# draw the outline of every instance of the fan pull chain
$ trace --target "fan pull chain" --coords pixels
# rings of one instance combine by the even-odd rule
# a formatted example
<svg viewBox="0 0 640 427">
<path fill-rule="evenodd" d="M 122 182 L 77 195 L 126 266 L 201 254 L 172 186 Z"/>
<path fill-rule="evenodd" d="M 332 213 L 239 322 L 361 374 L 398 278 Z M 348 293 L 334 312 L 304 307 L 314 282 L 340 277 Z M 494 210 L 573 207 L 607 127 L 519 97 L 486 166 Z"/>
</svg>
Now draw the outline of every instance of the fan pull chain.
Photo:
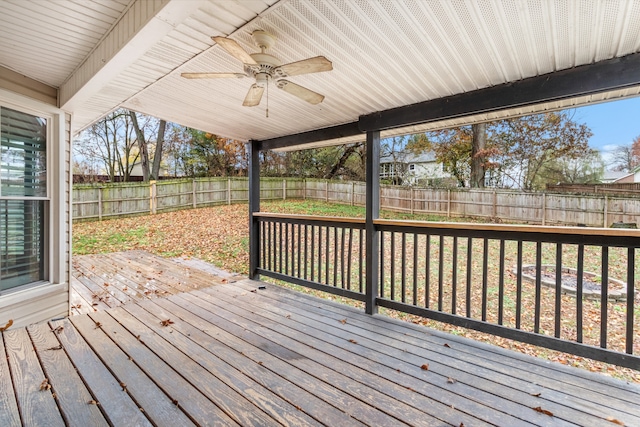
<svg viewBox="0 0 640 427">
<path fill-rule="evenodd" d="M 266 100 L 266 118 L 270 117 L 269 116 L 269 78 L 267 78 L 267 85 L 266 89 L 267 93 Z"/>
</svg>

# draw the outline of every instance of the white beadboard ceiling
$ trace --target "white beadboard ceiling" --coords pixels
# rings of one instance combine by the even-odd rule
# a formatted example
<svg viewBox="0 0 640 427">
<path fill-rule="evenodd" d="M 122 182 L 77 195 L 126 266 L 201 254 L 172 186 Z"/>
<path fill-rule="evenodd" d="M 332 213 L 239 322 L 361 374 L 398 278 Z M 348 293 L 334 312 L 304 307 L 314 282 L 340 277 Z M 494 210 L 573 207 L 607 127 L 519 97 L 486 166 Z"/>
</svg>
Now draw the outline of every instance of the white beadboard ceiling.
<svg viewBox="0 0 640 427">
<path fill-rule="evenodd" d="M 64 95 L 62 107 L 73 108 L 75 128 L 82 129 L 110 111 L 121 106 L 231 138 L 242 140 L 272 138 L 357 121 L 359 116 L 404 105 L 444 97 L 626 55 L 640 52 L 640 0 L 189 0 L 121 0 L 45 1 L 0 0 L 0 65 L 56 87 L 79 88 L 77 70 L 90 69 L 91 61 L 110 60 L 96 55 L 112 30 L 140 4 L 157 13 L 156 20 L 167 25 L 132 36 L 125 62 L 122 57 L 87 82 L 82 96 Z M 268 52 L 287 63 L 322 54 L 333 62 L 333 71 L 288 78 L 326 96 L 322 103 L 312 106 L 270 85 L 268 119 L 266 115 L 266 93 L 259 107 L 241 107 L 251 79 L 188 80 L 180 77 L 180 72 L 242 72 L 242 65 L 213 42 L 211 36 L 230 36 L 250 52 L 256 52 L 250 33 L 259 29 L 273 33 L 278 43 Z M 638 87 L 563 102 L 390 131 L 382 135 L 466 123 L 629 96 L 639 95 Z"/>
</svg>

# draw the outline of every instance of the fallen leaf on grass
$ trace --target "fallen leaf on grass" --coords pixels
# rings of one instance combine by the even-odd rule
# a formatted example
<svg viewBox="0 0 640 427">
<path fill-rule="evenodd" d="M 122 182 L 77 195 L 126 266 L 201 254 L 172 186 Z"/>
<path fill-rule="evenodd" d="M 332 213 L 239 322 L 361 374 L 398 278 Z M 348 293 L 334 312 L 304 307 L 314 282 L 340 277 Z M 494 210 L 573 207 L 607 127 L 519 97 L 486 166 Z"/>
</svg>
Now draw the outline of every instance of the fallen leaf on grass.
<svg viewBox="0 0 640 427">
<path fill-rule="evenodd" d="M 160 322 L 162 326 L 168 326 L 172 324 L 174 324 L 174 322 L 172 320 L 168 319 L 164 320 L 163 320 Z"/>
<path fill-rule="evenodd" d="M 426 363 L 422 365 L 421 368 L 423 370 L 429 370 L 429 364 L 426 364 Z"/>
<path fill-rule="evenodd" d="M 614 424 L 624 426 L 626 425 L 621 421 L 612 417 L 607 417 L 607 421 L 608 421 Z"/>
<path fill-rule="evenodd" d="M 7 323 L 6 323 L 4 327 L 0 327 L 0 332 L 4 332 L 5 331 L 13 325 L 13 320 L 11 319 L 9 319 Z"/>
<path fill-rule="evenodd" d="M 536 407 L 531 409 L 534 409 L 536 411 L 552 417 L 554 416 L 553 413 L 540 407 Z"/>
<path fill-rule="evenodd" d="M 45 378 L 40 385 L 39 390 L 42 391 L 46 391 L 50 389 L 51 389 L 51 385 L 49 383 L 48 379 Z"/>
</svg>

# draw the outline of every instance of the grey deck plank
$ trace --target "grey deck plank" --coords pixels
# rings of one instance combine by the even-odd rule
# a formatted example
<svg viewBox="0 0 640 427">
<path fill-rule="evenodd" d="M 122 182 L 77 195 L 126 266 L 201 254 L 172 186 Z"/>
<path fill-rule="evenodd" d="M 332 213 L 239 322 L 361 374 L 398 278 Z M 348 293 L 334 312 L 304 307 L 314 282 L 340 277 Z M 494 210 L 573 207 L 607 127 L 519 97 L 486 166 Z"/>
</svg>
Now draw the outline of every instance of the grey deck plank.
<svg viewBox="0 0 640 427">
<path fill-rule="evenodd" d="M 83 280 L 91 290 L 101 296 L 110 296 L 103 301 L 112 307 L 136 301 L 118 286 L 114 286 L 105 270 L 105 266 L 101 266 L 98 260 L 83 257 L 74 261 L 74 269 L 83 275 L 77 279 Z"/>
<path fill-rule="evenodd" d="M 20 426 L 21 424 L 19 411 L 11 379 L 11 375 L 6 355 L 3 336 L 4 332 L 0 333 L 0 419 L 0 425 L 10 427 Z"/>
<path fill-rule="evenodd" d="M 255 397 L 250 388 L 244 389 L 245 395 L 226 384 L 192 359 L 172 346 L 155 332 L 126 312 L 117 312 L 116 315 L 118 323 L 132 334 L 140 335 L 140 339 L 146 346 L 207 397 L 241 425 L 267 426 L 272 425 L 280 424 L 265 413 L 256 409 L 251 400 Z M 115 320 L 108 321 L 108 312 L 93 315 L 95 319 L 105 323 L 105 327 L 111 329 Z M 125 332 L 119 332 L 116 339 L 120 339 Z"/>
<path fill-rule="evenodd" d="M 386 352 L 395 346 L 396 350 L 408 354 L 412 353 L 454 368 L 466 366 L 469 373 L 484 376 L 486 381 L 478 384 L 482 388 L 490 381 L 501 380 L 507 389 L 512 386 L 532 395 L 542 392 L 541 397 L 525 396 L 523 402 L 533 406 L 536 400 L 544 403 L 543 407 L 555 413 L 562 411 L 567 418 L 584 425 L 602 422 L 608 417 L 622 420 L 629 419 L 629 425 L 640 424 L 637 404 L 624 403 L 634 399 L 635 394 L 611 387 L 607 388 L 610 393 L 597 393 L 592 390 L 549 380 L 540 381 L 540 377 L 545 374 L 551 377 L 555 371 L 546 366 L 550 363 L 534 360 L 527 363 L 535 365 L 526 370 L 504 367 L 502 361 L 512 353 L 502 349 L 495 349 L 502 356 L 493 360 L 489 359 L 494 353 L 490 350 L 485 358 L 479 357 L 477 345 L 474 341 L 442 333 L 443 339 L 431 344 L 432 333 L 423 328 L 382 317 L 370 317 L 357 312 L 348 307 L 328 308 L 339 304 L 328 304 L 321 300 L 270 285 L 269 288 L 275 287 L 274 306 L 284 307 L 295 306 L 293 299 L 304 305 L 299 310 L 300 315 L 309 316 L 315 311 L 314 322 L 331 324 L 349 315 L 349 322 L 340 327 L 350 331 L 358 342 L 366 343 L 361 337 L 371 338 L 376 341 L 375 348 Z M 255 288 L 255 283 L 238 284 L 244 291 Z M 282 300 L 277 296 L 282 292 L 293 300 Z M 443 366 L 432 364 L 430 370 L 441 370 Z M 390 332 L 385 332 L 385 328 L 390 324 L 396 327 Z M 262 296 L 268 297 L 269 293 L 262 291 Z M 443 345 L 448 342 L 452 345 L 448 348 Z M 590 384 L 583 378 L 582 383 Z M 607 381 L 614 384 L 623 382 Z M 250 295 L 259 297 L 260 293 Z M 417 337 L 411 336 L 414 331 Z M 591 397 L 591 401 L 584 397 Z M 516 398 L 517 392 L 513 391 Z"/>
<path fill-rule="evenodd" d="M 416 391 L 447 406 L 452 406 L 487 422 L 513 426 L 524 425 L 561 425 L 562 423 L 541 414 L 532 412 L 532 408 L 540 405 L 540 400 L 522 391 L 486 380 L 477 378 L 460 369 L 442 369 L 430 358 L 413 356 L 407 349 L 388 350 L 389 343 L 369 341 L 365 336 L 352 333 L 351 317 L 343 325 L 338 318 L 328 322 L 320 315 L 314 317 L 311 308 L 297 309 L 295 302 L 269 298 L 271 293 L 262 291 L 257 294 L 242 292 L 242 289 L 226 286 L 204 291 L 224 301 L 242 306 L 242 294 L 251 299 L 243 301 L 255 312 L 273 321 L 272 328 L 282 331 L 292 329 L 288 336 L 293 337 L 300 333 L 310 336 L 308 343 L 323 350 L 383 377 L 402 386 Z M 427 361 L 430 368 L 426 371 L 421 368 Z M 457 381 L 453 384 L 448 383 L 448 378 L 453 378 Z M 527 401 L 531 402 L 530 406 L 523 406 Z"/>
<path fill-rule="evenodd" d="M 164 319 L 160 319 L 150 314 L 137 304 L 125 308 L 108 311 L 111 315 L 124 325 L 125 314 L 142 323 L 166 340 L 170 344 L 187 355 L 197 363 L 239 393 L 246 396 L 257 408 L 284 425 L 310 425 L 319 426 L 319 423 L 297 408 L 257 382 L 219 357 L 217 352 L 212 349 L 207 349 L 176 331 L 179 324 L 184 322 L 177 318 L 170 316 Z M 171 319 L 173 324 L 162 327 L 161 320 Z"/>
<path fill-rule="evenodd" d="M 238 351 L 225 343 L 221 333 L 216 333 L 214 337 L 202 331 L 211 329 L 211 325 L 201 318 L 167 300 L 161 301 L 146 301 L 135 306 L 129 306 L 123 307 L 128 311 L 138 311 L 143 309 L 158 321 L 169 318 L 183 320 L 172 325 L 172 329 L 180 333 L 191 341 L 203 347 L 280 397 L 317 420 L 327 425 L 338 426 L 354 426 L 363 425 L 333 405 L 336 399 L 325 402 L 304 388 L 265 367 L 264 363 L 258 363 L 248 357 L 252 350 L 247 345 Z M 294 368 L 282 362 L 283 370 L 290 376 L 295 376 Z M 267 360 L 269 355 L 265 353 L 259 360 Z M 257 353 L 260 349 L 254 349 Z"/>
<path fill-rule="evenodd" d="M 432 425 L 437 424 L 458 425 L 467 418 L 469 422 L 473 419 L 450 409 L 458 419 L 446 422 L 439 418 L 443 413 L 428 413 L 418 409 L 419 403 L 428 407 L 430 402 L 426 399 L 420 400 L 413 391 L 398 387 L 394 384 L 371 374 L 353 365 L 327 355 L 312 347 L 269 330 L 261 324 L 247 320 L 241 316 L 225 309 L 224 304 L 217 306 L 202 300 L 203 295 L 200 290 L 178 296 L 193 303 L 209 309 L 218 315 L 221 323 L 233 324 L 244 329 L 253 331 L 259 338 L 255 340 L 258 345 L 267 346 L 279 346 L 290 353 L 299 355 L 291 359 L 290 363 L 301 368 L 330 383 L 349 392 L 362 399 L 371 399 L 391 415 L 410 425 Z M 447 414 L 443 404 L 438 408 Z M 478 420 L 474 419 L 474 424 L 483 425 Z M 413 400 L 414 405 L 404 403 Z M 308 337 L 300 337 L 304 342 Z M 226 307 L 232 311 L 234 307 Z M 367 390 L 363 394 L 363 387 Z"/>
<path fill-rule="evenodd" d="M 106 309 L 110 306 L 92 296 L 96 293 L 87 287 L 87 285 L 76 276 L 76 270 L 74 270 L 74 276 L 71 277 L 71 288 L 72 292 L 79 296 L 80 298 L 88 304 L 89 309 L 87 310 L 88 312 L 95 311 L 99 309 Z"/>
<path fill-rule="evenodd" d="M 41 367 L 26 329 L 21 328 L 4 332 L 4 342 L 19 410 L 23 425 L 36 426 L 64 426 L 65 424 L 56 404 L 53 389 L 41 388 L 46 377 Z"/>
<path fill-rule="evenodd" d="M 635 384 L 630 384 L 600 375 L 546 361 L 461 337 L 422 328 L 412 324 L 380 316 L 369 317 L 356 312 L 353 318 L 354 326 L 373 332 L 378 335 L 403 342 L 407 348 L 415 349 L 428 348 L 433 344 L 442 351 L 452 351 L 441 349 L 445 343 L 459 343 L 450 357 L 484 367 L 495 374 L 506 375 L 506 378 L 519 378 L 534 386 L 544 387 L 568 397 L 575 396 L 578 401 L 590 406 L 594 413 L 602 413 L 603 404 L 608 403 L 613 411 L 627 412 L 635 416 L 640 416 L 640 408 L 636 403 L 640 398 L 640 387 Z M 305 308 L 338 319 L 355 312 L 348 307 L 302 295 L 276 286 L 278 293 L 285 293 L 287 297 L 305 304 Z M 246 282 L 237 285 L 250 290 L 253 284 Z M 318 301 L 322 307 L 318 309 Z"/>
<path fill-rule="evenodd" d="M 53 388 L 60 409 L 67 424 L 78 426 L 108 426 L 107 422 L 97 406 L 86 404 L 93 399 L 56 337 L 56 333 L 46 324 L 30 325 L 27 329 L 30 336 L 45 374 Z"/>
<path fill-rule="evenodd" d="M 58 334 L 58 338 L 75 367 L 97 402 L 102 408 L 109 422 L 117 426 L 152 426 L 135 403 L 103 364 L 78 331 L 69 320 L 49 322 L 53 328 L 63 327 Z M 84 316 L 74 316 L 73 319 L 88 317 Z"/>
<path fill-rule="evenodd" d="M 154 353 L 147 345 L 157 345 L 157 338 L 155 334 L 143 328 L 134 336 L 105 312 L 98 312 L 90 315 L 93 320 L 101 323 L 101 327 L 122 350 L 157 384 L 165 390 L 171 390 L 171 396 L 196 423 L 208 425 L 237 425 L 238 414 L 230 414 L 222 409 L 219 401 L 222 397 L 217 394 L 224 391 L 206 381 L 210 379 L 206 376 L 200 377 L 191 372 L 188 378 L 184 378 L 184 370 L 179 374 L 175 369 L 180 369 L 182 363 L 186 363 L 186 358 L 175 357 L 174 351 L 165 345 L 160 354 Z M 165 352 L 168 356 L 166 359 L 162 357 Z M 189 380 L 196 379 L 195 385 Z M 239 418 L 243 418 L 242 413 Z"/>
<path fill-rule="evenodd" d="M 146 416 L 157 426 L 165 426 L 169 427 L 178 425 L 186 427 L 195 425 L 173 402 L 170 397 L 166 394 L 117 346 L 100 328 L 96 329 L 95 324 L 88 316 L 74 318 L 74 325 L 91 347 L 101 359 L 105 365 L 113 374 L 119 384 L 124 383 L 127 391 L 138 405 L 143 408 Z"/>
<path fill-rule="evenodd" d="M 168 299 L 155 301 L 158 305 L 193 321 L 195 326 L 211 337 L 219 340 L 231 348 L 267 369 L 314 394 L 324 401 L 334 405 L 352 417 L 368 425 L 374 426 L 397 425 L 398 420 L 390 416 L 375 406 L 373 402 L 361 400 L 327 382 L 321 380 L 302 369 L 290 363 L 291 359 L 296 357 L 295 353 L 274 345 L 268 346 L 259 344 L 266 341 L 262 339 L 257 346 L 255 340 L 247 340 L 245 335 L 234 333 L 243 329 L 231 327 L 231 332 L 219 327 L 215 323 L 218 317 L 208 311 L 179 298 L 175 298 L 175 302 Z M 193 315 L 200 317 L 202 322 L 193 319 Z M 250 331 L 246 331 L 248 335 L 252 335 Z"/>
</svg>

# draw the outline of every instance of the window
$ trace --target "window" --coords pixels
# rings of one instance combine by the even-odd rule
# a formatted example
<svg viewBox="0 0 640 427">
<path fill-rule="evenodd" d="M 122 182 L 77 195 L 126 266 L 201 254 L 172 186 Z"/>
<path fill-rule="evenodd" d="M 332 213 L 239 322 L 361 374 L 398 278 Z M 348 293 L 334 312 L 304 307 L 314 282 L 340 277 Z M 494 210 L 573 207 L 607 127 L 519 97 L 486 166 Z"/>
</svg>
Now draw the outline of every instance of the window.
<svg viewBox="0 0 640 427">
<path fill-rule="evenodd" d="M 412 171 L 416 170 L 415 169 L 415 164 L 410 164 L 409 166 L 409 170 Z"/>
<path fill-rule="evenodd" d="M 0 107 L 0 293 L 27 284 L 47 279 L 46 266 L 46 222 L 49 204 L 47 186 L 47 120 L 42 118 L 8 108 Z"/>
</svg>

